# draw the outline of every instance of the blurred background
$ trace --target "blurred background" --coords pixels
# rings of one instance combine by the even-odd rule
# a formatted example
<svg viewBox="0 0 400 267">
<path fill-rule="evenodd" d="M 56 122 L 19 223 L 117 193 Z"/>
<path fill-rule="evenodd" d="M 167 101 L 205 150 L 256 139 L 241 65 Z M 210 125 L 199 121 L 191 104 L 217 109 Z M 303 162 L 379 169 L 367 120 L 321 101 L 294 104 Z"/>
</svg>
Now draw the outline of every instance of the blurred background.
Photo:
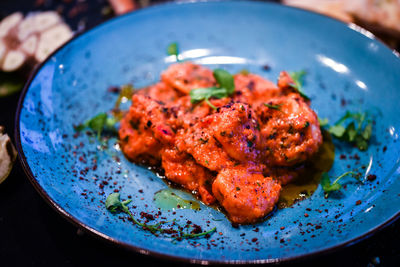
<svg viewBox="0 0 400 267">
<path fill-rule="evenodd" d="M 33 69 L 53 51 L 75 35 L 119 15 L 167 1 L 157 0 L 0 0 L 0 126 L 5 126 L 5 133 L 9 135 L 13 143 L 15 113 L 20 92 Z M 8 178 L 2 184 L 0 176 L 0 266 L 78 266 L 133 265 L 140 266 L 145 264 L 175 266 L 185 266 L 185 264 L 164 261 L 126 251 L 86 234 L 62 218 L 44 202 L 25 176 L 21 166 L 17 160 Z M 354 23 L 372 32 L 390 48 L 400 50 L 400 0 L 276 0 L 269 1 L 312 10 L 330 16 L 348 23 Z M 400 247 L 398 243 L 400 236 L 400 221 L 398 220 L 380 232 L 352 246 L 324 255 L 284 265 L 290 266 L 298 264 L 333 266 L 399 266 L 400 258 Z"/>
</svg>

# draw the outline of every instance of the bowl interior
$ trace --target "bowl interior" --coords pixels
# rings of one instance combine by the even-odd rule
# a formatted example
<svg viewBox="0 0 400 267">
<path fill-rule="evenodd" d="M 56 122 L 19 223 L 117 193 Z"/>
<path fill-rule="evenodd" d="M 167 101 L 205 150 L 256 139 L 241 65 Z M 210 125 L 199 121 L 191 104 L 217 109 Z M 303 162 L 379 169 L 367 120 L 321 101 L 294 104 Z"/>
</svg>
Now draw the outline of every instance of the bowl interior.
<svg viewBox="0 0 400 267">
<path fill-rule="evenodd" d="M 125 245 L 143 253 L 151 253 L 194 261 L 264 262 L 294 258 L 318 252 L 352 242 L 377 228 L 398 214 L 400 205 L 399 156 L 398 130 L 400 126 L 397 100 L 400 99 L 400 61 L 387 47 L 370 37 L 369 33 L 322 16 L 296 9 L 268 3 L 238 1 L 234 2 L 208 2 L 160 5 L 114 19 L 74 39 L 54 54 L 40 68 L 26 89 L 19 114 L 19 150 L 33 182 L 54 206 L 72 220 L 103 237 Z M 75 136 L 73 126 L 112 108 L 117 96 L 107 91 L 108 86 L 131 83 L 137 88 L 156 82 L 162 70 L 174 61 L 174 57 L 166 55 L 166 47 L 172 42 L 177 42 L 184 58 L 213 68 L 222 67 L 233 73 L 246 69 L 275 82 L 281 70 L 307 70 L 304 88 L 312 100 L 312 106 L 320 116 L 334 122 L 347 111 L 370 111 L 375 115 L 374 136 L 368 150 L 364 152 L 336 142 L 336 159 L 330 174 L 337 175 L 354 168 L 364 168 L 365 174 L 376 174 L 377 180 L 361 184 L 349 179 L 344 180 L 346 187 L 341 194 L 325 199 L 321 187 L 309 198 L 289 208 L 279 210 L 270 218 L 262 223 L 234 228 L 221 212 L 203 205 L 199 211 L 189 210 L 163 211 L 161 216 L 169 220 L 176 219 L 182 222 L 189 219 L 206 230 L 217 226 L 217 232 L 208 239 L 186 240 L 172 244 L 170 238 L 156 237 L 105 209 L 104 202 L 107 195 L 118 189 L 123 199 L 131 196 L 136 208 L 131 210 L 137 215 L 142 211 L 156 213 L 158 208 L 153 201 L 154 193 L 168 186 L 148 169 L 128 162 L 117 148 L 98 150 L 98 143 L 85 135 Z M 178 192 L 186 198 L 193 198 L 188 193 Z"/>
</svg>

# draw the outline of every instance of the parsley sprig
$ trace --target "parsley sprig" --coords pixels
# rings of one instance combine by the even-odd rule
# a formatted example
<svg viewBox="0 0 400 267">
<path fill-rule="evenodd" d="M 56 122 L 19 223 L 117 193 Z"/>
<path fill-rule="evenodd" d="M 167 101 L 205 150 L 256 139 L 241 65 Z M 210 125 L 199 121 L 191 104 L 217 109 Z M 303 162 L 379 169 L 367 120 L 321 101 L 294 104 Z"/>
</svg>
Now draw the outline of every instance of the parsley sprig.
<svg viewBox="0 0 400 267">
<path fill-rule="evenodd" d="M 218 86 L 209 87 L 205 88 L 199 88 L 190 90 L 191 103 L 196 103 L 201 101 L 205 101 L 212 109 L 218 109 L 208 100 L 211 98 L 218 98 L 218 99 L 222 98 L 227 97 L 232 94 L 233 94 L 235 89 L 233 76 L 228 72 L 222 69 L 215 69 L 213 73 L 214 77 L 217 82 Z"/>
<path fill-rule="evenodd" d="M 355 145 L 359 150 L 364 151 L 368 148 L 368 144 L 370 139 L 372 135 L 372 126 L 373 124 L 371 119 L 366 112 L 351 112 L 347 111 L 345 115 L 341 118 L 333 125 L 329 127 L 328 131 L 335 137 L 341 140 Z"/>
<path fill-rule="evenodd" d="M 127 214 L 132 220 L 135 224 L 139 226 L 143 229 L 149 231 L 154 235 L 161 234 L 166 234 L 173 235 L 173 241 L 180 241 L 184 239 L 190 239 L 197 238 L 209 235 L 216 231 L 216 226 L 210 230 L 203 232 L 197 233 L 199 232 L 193 231 L 190 233 L 187 231 L 186 233 L 183 229 L 187 229 L 191 226 L 187 224 L 183 227 L 177 224 L 175 220 L 173 221 L 173 225 L 177 225 L 176 229 L 161 227 L 165 225 L 171 221 L 161 221 L 157 223 L 153 224 L 142 223 L 135 219 L 135 218 L 127 206 L 131 201 L 130 199 L 121 202 L 119 193 L 113 193 L 108 196 L 106 200 L 105 205 L 108 210 L 113 213 L 123 212 Z"/>
<path fill-rule="evenodd" d="M 342 188 L 342 185 L 338 181 L 347 176 L 350 176 L 358 180 L 359 182 L 359 179 L 356 173 L 352 171 L 348 171 L 339 176 L 331 183 L 329 175 L 326 172 L 322 174 L 322 177 L 320 182 L 326 198 L 328 197 L 331 192 L 338 191 Z"/>
<path fill-rule="evenodd" d="M 307 100 L 311 99 L 305 94 L 305 93 L 303 89 L 304 80 L 304 76 L 307 74 L 306 71 L 303 70 L 295 72 L 290 72 L 289 74 L 293 80 L 295 82 L 289 85 L 298 92 L 301 96 Z"/>
</svg>

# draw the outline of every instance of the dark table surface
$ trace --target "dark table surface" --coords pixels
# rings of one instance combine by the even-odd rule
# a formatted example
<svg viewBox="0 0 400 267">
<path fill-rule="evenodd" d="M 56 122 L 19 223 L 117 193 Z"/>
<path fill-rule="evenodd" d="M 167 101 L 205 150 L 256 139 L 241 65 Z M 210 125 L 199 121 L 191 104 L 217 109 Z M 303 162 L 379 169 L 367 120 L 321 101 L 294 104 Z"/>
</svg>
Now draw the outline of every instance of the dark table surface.
<svg viewBox="0 0 400 267">
<path fill-rule="evenodd" d="M 178 266 L 185 266 L 190 264 L 169 262 L 134 253 L 105 242 L 80 230 L 62 217 L 45 202 L 35 190 L 28 180 L 19 162 L 17 162 L 14 167 L 9 178 L 0 185 L 0 266 L 129 266 L 155 265 Z M 345 247 L 329 253 L 295 262 L 282 264 L 290 265 L 349 266 L 400 266 L 400 219 L 386 228 L 363 240 L 351 246 Z M 22 11 L 56 9 L 61 12 L 73 29 L 83 30 L 94 26 L 112 17 L 107 8 L 107 0 L 38 0 L 34 1 L 18 0 L 0 0 L 0 18 L 17 10 Z M 14 139 L 14 122 L 19 93 L 5 98 L 0 98 L 0 125 L 6 126 L 7 133 Z"/>
</svg>

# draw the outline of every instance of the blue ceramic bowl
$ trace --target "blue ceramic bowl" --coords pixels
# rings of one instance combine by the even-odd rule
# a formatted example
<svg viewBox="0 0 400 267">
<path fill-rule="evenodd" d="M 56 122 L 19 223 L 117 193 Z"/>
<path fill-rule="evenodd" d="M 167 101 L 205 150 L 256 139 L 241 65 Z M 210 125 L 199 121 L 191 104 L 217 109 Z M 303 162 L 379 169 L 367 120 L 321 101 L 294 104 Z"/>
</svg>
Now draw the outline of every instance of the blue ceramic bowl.
<svg viewBox="0 0 400 267">
<path fill-rule="evenodd" d="M 52 55 L 36 72 L 23 92 L 16 120 L 16 138 L 21 160 L 30 180 L 43 197 L 67 219 L 94 234 L 140 253 L 200 263 L 262 263 L 290 260 L 349 245 L 366 237 L 394 220 L 399 214 L 400 201 L 399 156 L 400 146 L 398 135 L 400 125 L 398 103 L 400 96 L 400 61 L 397 54 L 378 41 L 367 31 L 320 15 L 279 5 L 258 2 L 237 1 L 233 2 L 206 2 L 161 5 L 138 11 L 109 21 L 72 40 Z M 107 195 L 118 189 L 123 199 L 132 196 L 135 216 L 141 211 L 158 212 L 153 199 L 154 193 L 168 186 L 149 169 L 129 163 L 118 149 L 99 150 L 97 142 L 82 134 L 75 138 L 73 126 L 101 112 L 111 110 L 117 96 L 106 91 L 109 86 L 130 83 L 140 87 L 157 82 L 160 74 L 175 59 L 166 55 L 166 47 L 172 42 L 178 42 L 183 57 L 212 68 L 222 67 L 234 73 L 244 68 L 275 81 L 281 70 L 307 70 L 305 90 L 312 99 L 312 106 L 320 116 L 335 121 L 347 110 L 374 110 L 377 115 L 373 139 L 368 150 L 364 152 L 336 143 L 336 160 L 329 174 L 338 175 L 349 169 L 366 166 L 365 174 L 376 174 L 377 180 L 360 184 L 346 177 L 343 181 L 347 186 L 341 193 L 325 199 L 321 187 L 309 198 L 289 208 L 279 210 L 269 219 L 261 223 L 234 228 L 221 212 L 203 205 L 199 211 L 185 209 L 162 213 L 166 219 L 190 220 L 206 230 L 216 226 L 217 230 L 209 239 L 185 240 L 173 244 L 169 238 L 156 237 L 105 209 L 104 202 Z M 192 198 L 188 193 L 179 192 L 186 198 Z M 347 156 L 346 160 L 339 158 L 343 154 Z M 263 68 L 267 63 L 269 72 Z"/>
</svg>

